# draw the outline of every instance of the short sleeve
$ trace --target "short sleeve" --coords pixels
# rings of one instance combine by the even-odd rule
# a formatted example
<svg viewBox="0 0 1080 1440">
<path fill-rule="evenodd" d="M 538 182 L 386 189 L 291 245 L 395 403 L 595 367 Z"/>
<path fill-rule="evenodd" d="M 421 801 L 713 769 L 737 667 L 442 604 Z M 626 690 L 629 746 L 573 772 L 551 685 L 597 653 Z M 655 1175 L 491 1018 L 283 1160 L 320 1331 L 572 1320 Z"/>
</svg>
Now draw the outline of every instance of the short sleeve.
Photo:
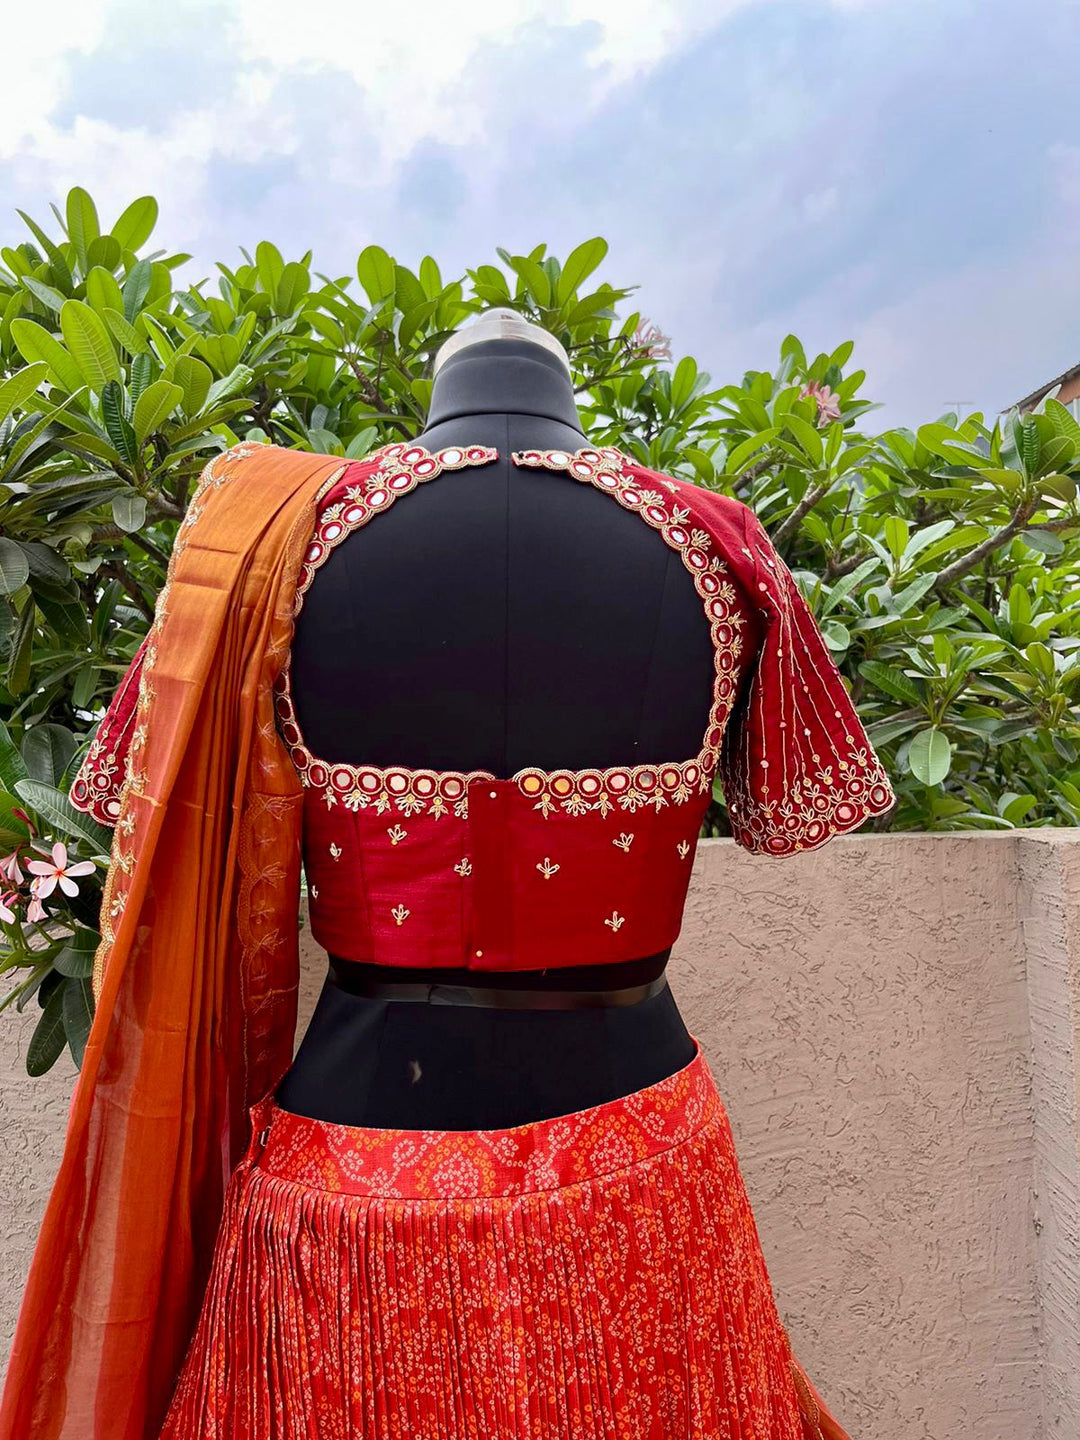
<svg viewBox="0 0 1080 1440">
<path fill-rule="evenodd" d="M 781 857 L 814 848 L 889 809 L 896 800 L 890 781 L 868 738 L 811 609 L 755 513 L 745 506 L 742 572 L 760 621 L 758 650 L 750 662 L 724 733 L 717 770 L 736 843 L 751 851 Z"/>
<path fill-rule="evenodd" d="M 117 823 L 120 811 L 120 793 L 128 772 L 128 762 L 143 664 L 150 635 L 142 642 L 131 661 L 98 728 L 69 790 L 69 797 L 75 808 L 89 814 L 101 824 L 111 827 Z"/>
</svg>

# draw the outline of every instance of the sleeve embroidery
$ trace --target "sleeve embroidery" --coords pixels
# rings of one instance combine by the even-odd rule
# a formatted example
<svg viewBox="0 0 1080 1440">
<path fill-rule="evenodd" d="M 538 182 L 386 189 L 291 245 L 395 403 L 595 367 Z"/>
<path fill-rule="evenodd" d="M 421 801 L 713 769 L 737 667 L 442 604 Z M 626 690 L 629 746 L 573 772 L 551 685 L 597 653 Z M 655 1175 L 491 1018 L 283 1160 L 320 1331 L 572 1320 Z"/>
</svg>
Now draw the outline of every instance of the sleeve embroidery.
<svg viewBox="0 0 1080 1440">
<path fill-rule="evenodd" d="M 136 708 L 144 658 L 149 640 L 149 634 L 142 642 L 131 661 L 96 732 L 69 791 L 69 797 L 74 807 L 89 814 L 103 826 L 114 826 L 120 814 L 120 792 L 128 772 L 128 761 L 135 724 Z"/>
<path fill-rule="evenodd" d="M 867 736 L 812 611 L 757 516 L 747 507 L 744 516 L 744 551 L 752 578 L 750 600 L 763 618 L 763 632 L 756 660 L 751 663 L 746 690 L 726 729 L 718 768 L 735 840 L 751 852 L 782 856 L 818 847 L 834 835 L 850 831 L 871 816 L 887 811 L 896 800 L 891 783 Z"/>
</svg>

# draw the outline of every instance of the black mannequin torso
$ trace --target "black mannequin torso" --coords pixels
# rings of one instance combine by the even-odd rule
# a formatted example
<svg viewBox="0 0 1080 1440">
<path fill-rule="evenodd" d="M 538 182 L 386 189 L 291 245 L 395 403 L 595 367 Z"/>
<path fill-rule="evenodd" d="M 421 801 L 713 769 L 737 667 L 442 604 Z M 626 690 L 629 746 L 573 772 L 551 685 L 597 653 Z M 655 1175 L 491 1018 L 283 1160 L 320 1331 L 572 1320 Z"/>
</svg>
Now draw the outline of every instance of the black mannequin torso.
<svg viewBox="0 0 1080 1440">
<path fill-rule="evenodd" d="M 697 754 L 705 728 L 713 674 L 712 646 L 699 598 L 677 554 L 635 516 L 562 472 L 519 468 L 509 458 L 516 449 L 585 447 L 568 373 L 555 356 L 526 340 L 477 341 L 450 357 L 436 376 L 428 425 L 417 441 L 431 450 L 470 443 L 496 446 L 497 462 L 444 475 L 381 516 L 374 531 L 349 537 L 317 572 L 297 621 L 290 667 L 299 723 L 312 750 L 325 759 L 452 769 L 484 768 L 506 777 L 528 763 L 551 769 L 669 760 Z M 570 1011 L 528 1011 L 376 1000 L 346 993 L 328 977 L 311 1023 L 277 1098 L 285 1108 L 341 1123 L 461 1129 L 510 1125 L 591 1105 L 652 1083 L 689 1061 L 693 1047 L 669 989 L 634 1006 Z M 617 988 L 659 975 L 666 953 L 621 965 L 482 975 L 482 984 L 558 988 Z M 409 971 L 408 980 L 476 983 L 472 971 Z M 337 971 L 402 979 L 401 972 L 336 960 Z"/>
</svg>

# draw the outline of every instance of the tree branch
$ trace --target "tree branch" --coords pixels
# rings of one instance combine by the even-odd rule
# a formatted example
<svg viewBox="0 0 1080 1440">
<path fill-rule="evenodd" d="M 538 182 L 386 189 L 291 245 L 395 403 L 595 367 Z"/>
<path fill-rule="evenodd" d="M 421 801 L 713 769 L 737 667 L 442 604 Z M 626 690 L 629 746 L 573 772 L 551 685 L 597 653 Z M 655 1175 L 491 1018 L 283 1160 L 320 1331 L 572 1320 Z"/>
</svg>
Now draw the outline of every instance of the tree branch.
<svg viewBox="0 0 1080 1440">
<path fill-rule="evenodd" d="M 1009 521 L 966 555 L 959 558 L 939 573 L 934 588 L 943 588 L 970 572 L 1002 545 L 1006 543 L 1025 527 L 1038 506 L 1038 498 L 1033 498 L 1018 507 Z"/>
</svg>

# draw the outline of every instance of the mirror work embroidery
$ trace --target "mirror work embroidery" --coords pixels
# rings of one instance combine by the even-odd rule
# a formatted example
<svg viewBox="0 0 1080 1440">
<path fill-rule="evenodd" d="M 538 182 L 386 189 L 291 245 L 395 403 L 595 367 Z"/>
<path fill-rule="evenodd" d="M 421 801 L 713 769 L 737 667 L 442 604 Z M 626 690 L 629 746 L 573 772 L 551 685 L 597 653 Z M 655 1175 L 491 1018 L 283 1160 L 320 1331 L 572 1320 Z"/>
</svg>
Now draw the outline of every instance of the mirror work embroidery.
<svg viewBox="0 0 1080 1440">
<path fill-rule="evenodd" d="M 660 480 L 661 488 L 637 483 L 624 453 L 613 447 L 586 447 L 576 451 L 528 450 L 511 453 L 515 465 L 562 471 L 605 492 L 657 530 L 691 573 L 709 625 L 714 657 L 714 678 L 710 713 L 698 755 L 666 763 L 550 771 L 523 766 L 510 779 L 544 816 L 557 811 L 572 815 L 682 804 L 710 788 L 719 757 L 724 728 L 737 688 L 743 644 L 743 619 L 736 605 L 738 592 L 722 559 L 711 551 L 711 539 L 706 530 L 693 526 L 688 508 L 677 503 L 676 482 Z M 374 805 L 378 810 L 467 817 L 469 782 L 497 778 L 492 772 L 420 769 L 334 763 L 315 757 L 304 741 L 291 694 L 290 668 L 287 663 L 274 686 L 280 732 L 304 784 L 321 790 L 328 809 L 340 804 L 354 810 Z M 415 487 L 449 471 L 497 460 L 497 450 L 487 446 L 449 447 L 432 453 L 422 446 L 395 442 L 372 453 L 361 465 L 373 462 L 369 473 L 321 512 L 299 576 L 294 614 L 298 614 L 317 570 L 341 542 Z"/>
</svg>

